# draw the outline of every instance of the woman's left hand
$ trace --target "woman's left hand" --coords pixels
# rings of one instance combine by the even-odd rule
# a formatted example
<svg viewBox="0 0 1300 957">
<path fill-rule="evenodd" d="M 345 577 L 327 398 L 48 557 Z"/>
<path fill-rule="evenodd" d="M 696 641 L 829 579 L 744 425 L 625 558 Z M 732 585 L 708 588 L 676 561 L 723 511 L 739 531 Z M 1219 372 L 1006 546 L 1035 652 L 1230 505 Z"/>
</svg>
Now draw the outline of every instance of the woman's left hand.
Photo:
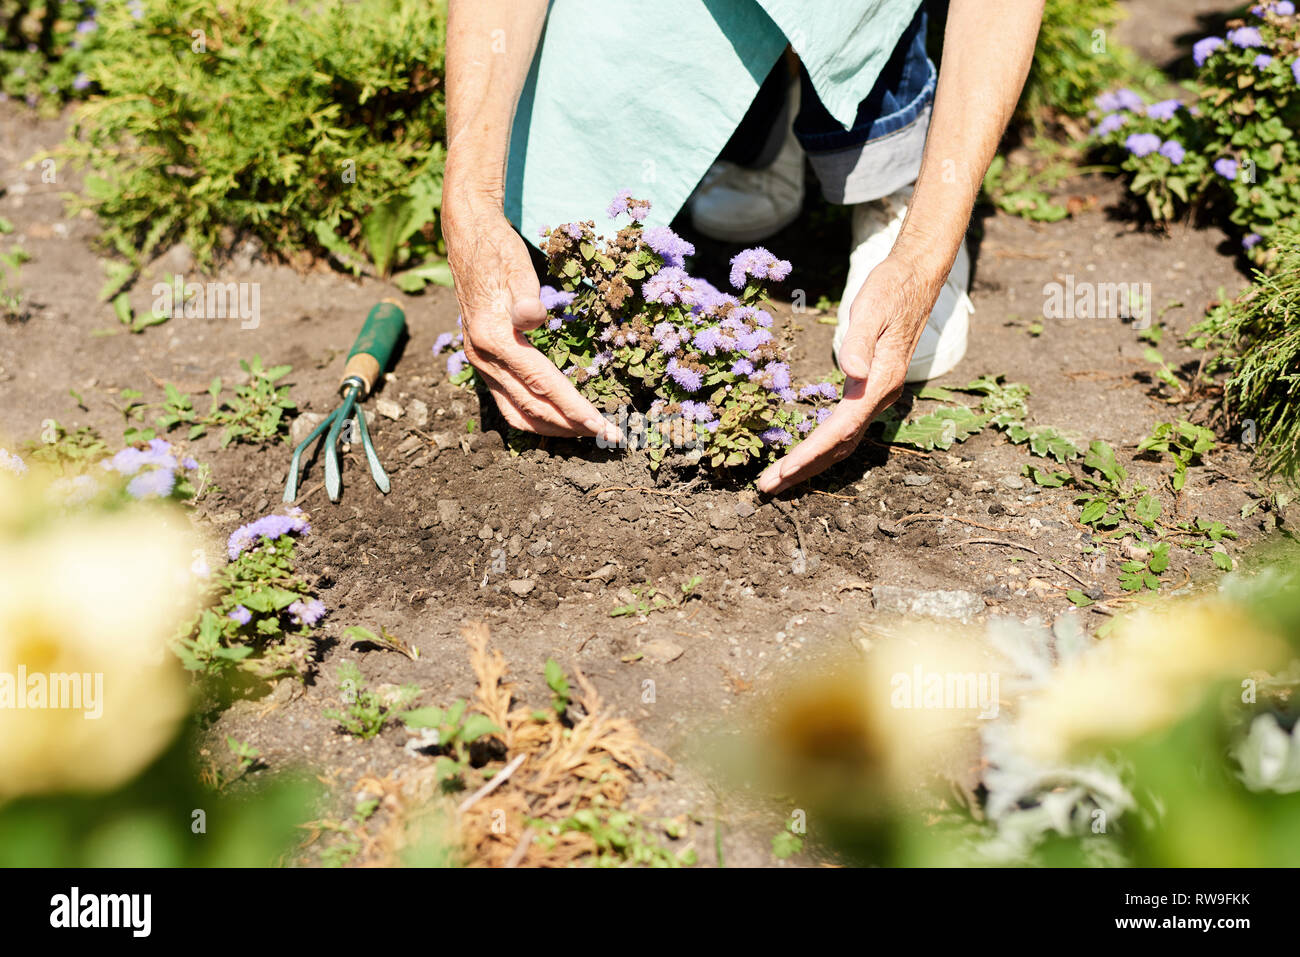
<svg viewBox="0 0 1300 957">
<path fill-rule="evenodd" d="M 756 482 L 760 491 L 774 495 L 815 475 L 851 454 L 874 418 L 902 395 L 906 372 L 948 270 L 943 270 L 936 280 L 910 262 L 892 253 L 870 273 L 851 306 L 849 330 L 840 350 L 840 366 L 846 377 L 843 396 L 829 417 L 788 454 L 765 470 Z"/>
</svg>

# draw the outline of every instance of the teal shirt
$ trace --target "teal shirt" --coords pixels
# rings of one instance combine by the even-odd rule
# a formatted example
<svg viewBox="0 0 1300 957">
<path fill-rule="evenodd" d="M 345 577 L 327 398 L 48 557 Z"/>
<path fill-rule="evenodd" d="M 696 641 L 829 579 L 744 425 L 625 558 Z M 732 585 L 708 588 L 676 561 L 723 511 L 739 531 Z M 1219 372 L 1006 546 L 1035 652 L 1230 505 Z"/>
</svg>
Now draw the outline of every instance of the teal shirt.
<svg viewBox="0 0 1300 957">
<path fill-rule="evenodd" d="M 921 0 L 554 0 L 512 126 L 505 199 L 505 212 L 526 238 L 536 243 L 540 228 L 577 220 L 596 220 L 598 231 L 608 222 L 605 209 L 620 188 L 654 203 L 648 225 L 665 225 L 674 217 L 739 124 L 760 86 L 789 42 L 800 57 L 824 106 L 847 129 L 854 123 L 859 103 L 867 96 Z"/>
</svg>

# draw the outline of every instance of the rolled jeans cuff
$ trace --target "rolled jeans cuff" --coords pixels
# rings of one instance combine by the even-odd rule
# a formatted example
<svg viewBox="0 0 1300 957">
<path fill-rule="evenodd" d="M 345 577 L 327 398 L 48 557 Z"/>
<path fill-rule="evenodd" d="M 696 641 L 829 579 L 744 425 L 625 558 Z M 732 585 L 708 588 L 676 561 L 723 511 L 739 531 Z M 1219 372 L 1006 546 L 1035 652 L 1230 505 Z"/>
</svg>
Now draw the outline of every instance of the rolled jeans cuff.
<svg viewBox="0 0 1300 957">
<path fill-rule="evenodd" d="M 910 122 L 891 132 L 859 145 L 823 151 L 808 151 L 809 160 L 816 174 L 826 201 L 835 204 L 858 204 L 879 199 L 915 182 L 919 174 L 931 115 L 931 105 L 927 101 Z"/>
</svg>

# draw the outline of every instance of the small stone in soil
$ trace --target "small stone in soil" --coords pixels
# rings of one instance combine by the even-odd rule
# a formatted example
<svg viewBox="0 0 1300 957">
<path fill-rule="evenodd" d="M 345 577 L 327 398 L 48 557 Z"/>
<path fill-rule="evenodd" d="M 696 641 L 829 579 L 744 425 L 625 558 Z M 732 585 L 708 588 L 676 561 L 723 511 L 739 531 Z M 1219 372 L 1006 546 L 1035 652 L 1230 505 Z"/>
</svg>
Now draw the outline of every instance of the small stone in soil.
<svg viewBox="0 0 1300 957">
<path fill-rule="evenodd" d="M 509 582 L 508 586 L 511 592 L 517 596 L 524 597 L 531 593 L 536 586 L 536 582 L 530 579 L 517 579 Z"/>
<path fill-rule="evenodd" d="M 871 589 L 877 611 L 967 620 L 979 614 L 984 610 L 985 604 L 980 596 L 968 591 L 952 591 L 940 590 L 926 591 L 886 585 L 876 585 Z"/>
<path fill-rule="evenodd" d="M 917 473 L 905 473 L 903 477 L 903 484 L 907 486 L 918 487 L 929 485 L 933 480 L 933 476 Z"/>
</svg>

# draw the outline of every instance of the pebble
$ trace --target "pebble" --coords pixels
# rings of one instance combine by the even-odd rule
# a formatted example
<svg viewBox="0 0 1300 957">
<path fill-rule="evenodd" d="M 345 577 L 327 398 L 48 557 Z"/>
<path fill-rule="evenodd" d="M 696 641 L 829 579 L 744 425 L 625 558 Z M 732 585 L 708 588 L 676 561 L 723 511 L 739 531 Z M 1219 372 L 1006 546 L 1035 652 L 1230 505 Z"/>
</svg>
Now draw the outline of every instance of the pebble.
<svg viewBox="0 0 1300 957">
<path fill-rule="evenodd" d="M 408 405 L 412 423 L 417 427 L 423 427 L 427 425 L 429 418 L 429 409 L 427 404 L 423 401 L 419 399 L 413 399 Z"/>
<path fill-rule="evenodd" d="M 531 593 L 536 586 L 536 581 L 529 579 L 516 579 L 509 582 L 508 586 L 511 592 L 519 597 L 524 597 Z"/>
<path fill-rule="evenodd" d="M 933 476 L 919 473 L 910 472 L 903 475 L 903 483 L 905 486 L 918 487 L 929 485 L 933 480 Z"/>
<path fill-rule="evenodd" d="M 657 663 L 667 663 L 675 660 L 683 654 L 685 649 L 680 645 L 667 639 L 660 638 L 651 640 L 640 646 L 638 650 L 648 659 Z"/>
<path fill-rule="evenodd" d="M 394 420 L 400 419 L 404 412 L 402 406 L 393 400 L 385 398 L 377 398 L 374 402 L 374 406 L 377 412 L 387 418 Z"/>
<path fill-rule="evenodd" d="M 1002 477 L 999 481 L 1003 486 L 1013 489 L 1023 489 L 1025 485 L 1024 479 L 1019 476 L 1010 475 Z"/>
<path fill-rule="evenodd" d="M 747 518 L 753 515 L 756 510 L 752 502 L 746 499 L 740 499 L 734 506 L 733 510 L 736 516 L 740 518 Z"/>
<path fill-rule="evenodd" d="M 441 524 L 448 527 L 454 526 L 459 519 L 461 511 L 460 503 L 456 500 L 448 500 L 444 499 L 438 501 L 436 507 Z"/>
<path fill-rule="evenodd" d="M 876 609 L 882 611 L 942 618 L 953 618 L 965 621 L 983 612 L 985 607 L 984 598 L 972 592 L 957 590 L 953 591 L 941 590 L 926 591 L 887 585 L 875 585 L 871 590 Z"/>
</svg>

